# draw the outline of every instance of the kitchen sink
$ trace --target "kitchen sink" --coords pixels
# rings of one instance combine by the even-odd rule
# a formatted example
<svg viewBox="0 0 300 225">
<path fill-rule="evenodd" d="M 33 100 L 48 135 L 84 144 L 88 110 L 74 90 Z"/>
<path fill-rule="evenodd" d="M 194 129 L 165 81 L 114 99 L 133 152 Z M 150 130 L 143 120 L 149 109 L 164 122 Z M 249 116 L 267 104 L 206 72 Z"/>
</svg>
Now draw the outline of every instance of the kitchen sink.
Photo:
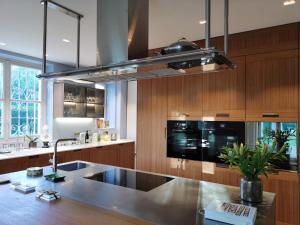
<svg viewBox="0 0 300 225">
<path fill-rule="evenodd" d="M 73 163 L 69 163 L 61 165 L 60 164 L 57 168 L 60 170 L 67 171 L 73 171 L 86 168 L 89 167 L 89 164 L 81 162 L 71 162 Z"/>
</svg>

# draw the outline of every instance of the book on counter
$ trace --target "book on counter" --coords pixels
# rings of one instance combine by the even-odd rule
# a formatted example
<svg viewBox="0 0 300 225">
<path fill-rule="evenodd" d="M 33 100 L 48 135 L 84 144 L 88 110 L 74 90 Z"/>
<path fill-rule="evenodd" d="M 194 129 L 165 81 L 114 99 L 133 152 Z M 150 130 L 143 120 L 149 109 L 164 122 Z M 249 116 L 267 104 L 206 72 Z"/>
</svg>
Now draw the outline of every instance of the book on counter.
<svg viewBox="0 0 300 225">
<path fill-rule="evenodd" d="M 240 204 L 231 203 L 227 202 L 215 201 L 209 204 L 205 209 L 205 218 L 235 225 L 254 225 L 256 217 L 257 209 L 254 207 L 244 205 Z"/>
<path fill-rule="evenodd" d="M 21 192 L 25 194 L 30 193 L 35 191 L 35 186 L 28 184 L 17 182 L 13 183 L 12 182 L 11 187 L 15 190 Z"/>
</svg>

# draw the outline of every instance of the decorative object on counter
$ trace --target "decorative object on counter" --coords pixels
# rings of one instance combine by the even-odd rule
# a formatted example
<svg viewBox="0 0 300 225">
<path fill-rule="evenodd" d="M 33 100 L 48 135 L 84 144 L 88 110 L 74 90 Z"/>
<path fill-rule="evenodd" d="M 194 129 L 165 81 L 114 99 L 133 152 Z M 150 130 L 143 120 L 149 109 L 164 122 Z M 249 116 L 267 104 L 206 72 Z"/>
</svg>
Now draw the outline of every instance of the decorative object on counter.
<svg viewBox="0 0 300 225">
<path fill-rule="evenodd" d="M 44 176 L 46 180 L 56 183 L 61 182 L 65 180 L 65 176 L 58 175 L 57 173 L 53 173 L 55 174 L 51 174 Z"/>
<path fill-rule="evenodd" d="M 245 145 L 241 144 L 234 144 L 232 148 L 227 146 L 220 155 L 219 158 L 226 163 L 230 164 L 231 168 L 238 168 L 242 175 L 240 185 L 240 189 L 241 199 L 246 201 L 253 202 L 261 202 L 263 189 L 262 184 L 260 177 L 261 175 L 265 175 L 267 178 L 267 174 L 273 171 L 274 167 L 273 163 L 282 160 L 286 160 L 284 153 L 286 148 L 286 144 L 283 145 L 279 151 L 277 151 L 277 145 L 274 140 L 271 151 L 269 148 L 269 145 L 257 142 L 254 149 L 248 149 Z"/>
<path fill-rule="evenodd" d="M 102 118 L 97 118 L 96 121 L 96 127 L 99 129 L 105 128 L 105 120 Z"/>
<path fill-rule="evenodd" d="M 49 130 L 48 125 L 44 125 L 42 129 L 42 133 L 40 139 L 43 143 L 42 149 L 43 148 L 47 148 L 51 147 L 49 145 L 49 143 L 52 139 L 50 135 L 49 134 Z"/>
<path fill-rule="evenodd" d="M 2 184 L 6 184 L 10 182 L 10 178 L 4 175 L 0 175 L 0 186 Z"/>
<path fill-rule="evenodd" d="M 37 142 L 36 142 L 38 139 L 38 137 L 33 138 L 35 137 L 31 137 L 27 135 L 25 135 L 29 140 L 29 148 L 36 148 L 37 146 Z"/>
<path fill-rule="evenodd" d="M 105 142 L 106 141 L 111 141 L 111 136 L 110 136 L 108 131 L 104 131 L 101 137 L 101 140 Z"/>
<path fill-rule="evenodd" d="M 89 143 L 89 131 L 87 130 L 85 134 L 85 143 Z"/>
<path fill-rule="evenodd" d="M 49 190 L 38 190 L 36 194 L 36 197 L 39 199 L 44 200 L 48 202 L 52 201 L 59 200 L 61 197 L 60 193 L 55 191 Z"/>
<path fill-rule="evenodd" d="M 96 132 L 97 133 L 93 133 L 92 140 L 93 143 L 96 143 L 100 141 L 100 134 Z"/>
<path fill-rule="evenodd" d="M 111 133 L 111 141 L 117 141 L 117 133 Z"/>
<path fill-rule="evenodd" d="M 11 184 L 11 188 L 19 192 L 26 194 L 30 193 L 35 191 L 35 186 L 33 185 L 19 182 L 15 182 Z"/>
<path fill-rule="evenodd" d="M 43 174 L 43 168 L 39 167 L 31 167 L 27 169 L 27 176 L 42 176 Z"/>
<path fill-rule="evenodd" d="M 216 202 L 212 202 L 205 208 L 205 212 L 204 214 L 205 218 L 230 224 L 241 225 L 254 225 L 256 217 L 257 210 L 255 207 L 247 206 L 240 204 L 239 204 L 218 201 Z"/>
</svg>

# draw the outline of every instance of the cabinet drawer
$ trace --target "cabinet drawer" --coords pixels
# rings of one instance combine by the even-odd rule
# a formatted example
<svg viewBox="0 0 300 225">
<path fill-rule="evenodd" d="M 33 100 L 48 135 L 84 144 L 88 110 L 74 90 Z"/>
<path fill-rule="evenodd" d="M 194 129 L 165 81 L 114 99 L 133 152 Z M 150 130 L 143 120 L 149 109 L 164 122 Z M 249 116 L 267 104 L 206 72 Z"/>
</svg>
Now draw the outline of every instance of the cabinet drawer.
<svg viewBox="0 0 300 225">
<path fill-rule="evenodd" d="M 245 110 L 213 110 L 209 111 L 204 111 L 203 114 L 203 120 L 208 121 L 244 121 L 245 119 Z"/>
<path fill-rule="evenodd" d="M 260 121 L 265 122 L 263 121 L 285 122 L 297 122 L 298 120 L 298 114 L 295 112 L 266 112 L 248 112 L 247 110 L 246 115 L 246 121 Z"/>
</svg>

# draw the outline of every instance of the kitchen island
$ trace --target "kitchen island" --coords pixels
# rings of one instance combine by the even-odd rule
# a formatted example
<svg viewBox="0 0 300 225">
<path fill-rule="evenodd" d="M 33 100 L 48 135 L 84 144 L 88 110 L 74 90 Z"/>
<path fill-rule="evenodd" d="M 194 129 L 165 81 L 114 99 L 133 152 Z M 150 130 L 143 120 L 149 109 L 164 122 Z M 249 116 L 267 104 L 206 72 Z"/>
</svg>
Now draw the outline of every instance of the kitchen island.
<svg viewBox="0 0 300 225">
<path fill-rule="evenodd" d="M 1 202 L 5 202 L 10 201 L 9 196 L 14 195 L 15 199 L 30 198 L 28 205 L 24 202 L 25 205 L 11 204 L 7 207 L 11 210 L 0 210 L 0 218 L 7 218 L 7 224 L 11 224 L 9 218 L 20 219 L 20 225 L 23 217 L 22 208 L 28 209 L 30 206 L 30 201 L 39 201 L 39 204 L 48 205 L 54 207 L 68 200 L 77 202 L 87 207 L 91 207 L 99 209 L 99 214 L 103 209 L 137 220 L 137 224 L 181 225 L 210 224 L 221 224 L 219 223 L 210 223 L 204 220 L 203 216 L 200 212 L 211 202 L 216 201 L 227 201 L 235 203 L 241 203 L 239 196 L 239 189 L 234 187 L 201 181 L 175 177 L 171 177 L 168 181 L 149 190 L 146 188 L 157 182 L 157 179 L 146 179 L 148 174 L 137 172 L 136 178 L 128 175 L 137 171 L 132 170 L 121 170 L 117 167 L 91 163 L 88 163 L 88 167 L 70 172 L 67 172 L 59 170 L 59 173 L 66 176 L 65 182 L 59 183 L 52 183 L 46 180 L 42 177 L 27 177 L 25 171 L 8 174 L 12 181 L 21 181 L 35 185 L 39 188 L 61 192 L 62 199 L 54 203 L 41 202 L 36 198 L 34 193 L 26 195 L 16 192 L 5 195 L 3 189 L 9 188 L 9 185 L 1 186 Z M 252 204 L 259 209 L 255 225 L 275 225 L 275 194 L 265 192 L 263 202 L 259 204 Z M 122 173 L 127 178 L 126 182 L 132 184 L 130 188 L 101 182 L 96 179 L 86 179 L 106 171 L 116 171 L 112 173 L 116 175 Z M 99 221 L 89 221 L 89 223 L 64 223 L 67 224 L 92 224 L 99 225 Z M 54 212 L 55 219 L 59 221 L 67 218 Z M 50 167 L 44 167 L 44 174 L 48 174 L 52 172 Z M 39 217 L 38 213 L 30 213 L 29 216 L 34 217 Z M 74 220 L 71 214 L 69 220 Z M 45 221 L 45 225 L 52 223 Z M 14 213 L 14 206 L 17 213 Z M 89 214 L 84 215 L 88 218 Z"/>
</svg>

